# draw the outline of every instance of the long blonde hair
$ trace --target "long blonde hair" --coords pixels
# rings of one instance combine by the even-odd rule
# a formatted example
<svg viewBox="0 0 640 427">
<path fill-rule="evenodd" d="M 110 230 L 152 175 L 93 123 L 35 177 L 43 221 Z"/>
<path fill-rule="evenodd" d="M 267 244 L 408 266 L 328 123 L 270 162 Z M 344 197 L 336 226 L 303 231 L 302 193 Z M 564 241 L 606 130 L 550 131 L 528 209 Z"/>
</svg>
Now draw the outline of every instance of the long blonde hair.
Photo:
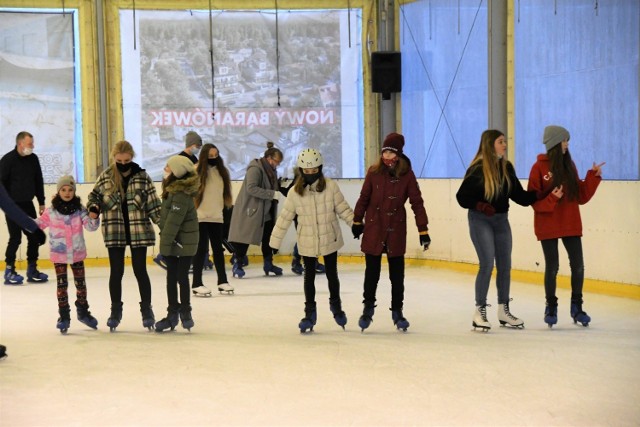
<svg viewBox="0 0 640 427">
<path fill-rule="evenodd" d="M 467 176 L 478 167 L 482 168 L 483 179 L 484 183 L 484 196 L 487 201 L 491 201 L 500 194 L 502 186 L 506 181 L 508 192 L 510 192 L 512 183 L 507 170 L 508 161 L 503 158 L 497 158 L 495 150 L 495 142 L 499 137 L 505 135 L 500 130 L 490 129 L 484 131 L 481 136 L 480 144 L 476 155 L 472 161 L 468 170 Z"/>
<path fill-rule="evenodd" d="M 119 194 L 123 197 L 125 196 L 124 191 L 122 184 L 122 177 L 116 166 L 115 161 L 115 156 L 118 154 L 130 154 L 132 158 L 135 157 L 135 153 L 131 144 L 127 140 L 123 140 L 116 143 L 113 147 L 111 151 L 111 156 L 110 161 L 112 169 L 112 178 Z"/>
</svg>

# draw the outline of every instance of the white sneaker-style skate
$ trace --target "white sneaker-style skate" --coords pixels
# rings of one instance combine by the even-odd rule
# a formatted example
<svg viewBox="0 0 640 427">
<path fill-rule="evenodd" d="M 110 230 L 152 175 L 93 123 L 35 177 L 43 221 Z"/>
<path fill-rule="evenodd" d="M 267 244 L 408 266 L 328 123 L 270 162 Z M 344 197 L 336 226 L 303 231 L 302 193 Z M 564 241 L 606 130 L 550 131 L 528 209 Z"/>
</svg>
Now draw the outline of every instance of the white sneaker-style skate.
<svg viewBox="0 0 640 427">
<path fill-rule="evenodd" d="M 202 297 L 210 297 L 212 294 L 210 289 L 203 285 L 194 288 L 192 288 L 192 292 L 195 296 Z"/>
<path fill-rule="evenodd" d="M 220 283 L 222 284 L 218 284 L 218 290 L 221 295 L 223 292 L 227 294 L 231 294 L 234 293 L 234 289 L 230 284 L 226 283 Z"/>
<path fill-rule="evenodd" d="M 507 326 L 515 328 L 520 329 L 524 328 L 524 321 L 511 314 L 509 308 L 509 302 L 503 304 L 499 304 L 500 306 L 498 313 L 498 319 L 501 325 L 506 327 Z"/>
<path fill-rule="evenodd" d="M 476 306 L 472 323 L 475 331 L 478 327 L 484 332 L 488 332 L 491 328 L 491 324 L 487 319 L 486 312 L 486 308 L 491 305 L 484 305 L 480 306 Z"/>
</svg>

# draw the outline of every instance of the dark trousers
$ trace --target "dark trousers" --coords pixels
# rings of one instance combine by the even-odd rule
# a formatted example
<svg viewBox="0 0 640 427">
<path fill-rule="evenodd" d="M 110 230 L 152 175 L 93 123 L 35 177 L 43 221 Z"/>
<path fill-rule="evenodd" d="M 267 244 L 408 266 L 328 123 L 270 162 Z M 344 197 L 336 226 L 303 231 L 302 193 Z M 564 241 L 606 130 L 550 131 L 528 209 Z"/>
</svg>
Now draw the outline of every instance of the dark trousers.
<svg viewBox="0 0 640 427">
<path fill-rule="evenodd" d="M 208 245 L 211 245 L 214 263 L 218 278 L 217 284 L 226 283 L 228 282 L 226 274 L 224 256 L 222 243 L 224 227 L 224 223 L 202 222 L 199 225 L 199 240 L 198 249 L 193 260 L 193 287 L 197 287 L 202 285 L 202 275 L 205 259 L 207 255 Z"/>
<path fill-rule="evenodd" d="M 403 306 L 404 292 L 404 273 L 405 269 L 404 256 L 398 257 L 387 257 L 389 268 L 389 277 L 391 284 L 391 310 L 402 310 Z M 365 270 L 363 302 L 366 306 L 374 306 L 376 301 L 376 293 L 377 287 L 380 277 L 382 255 L 377 256 L 375 255 L 365 254 L 366 265 Z"/>
<path fill-rule="evenodd" d="M 74 279 L 76 290 L 76 305 L 87 306 L 87 292 L 85 278 L 85 269 L 83 260 L 75 263 L 71 264 L 71 268 Z M 68 285 L 67 264 L 58 263 L 54 263 L 57 280 L 57 296 L 59 308 L 69 307 L 68 298 Z"/>
<path fill-rule="evenodd" d="M 581 241 L 581 237 L 577 236 L 560 238 L 567 252 L 569 259 L 571 274 L 571 278 L 572 300 L 581 300 L 584 280 L 584 268 L 583 253 Z M 541 243 L 545 259 L 545 272 L 544 279 L 546 300 L 552 303 L 556 302 L 556 279 L 559 268 L 558 239 L 549 239 L 547 240 L 542 240 Z"/>
<path fill-rule="evenodd" d="M 22 233 L 24 232 L 27 238 L 27 259 L 28 263 L 34 263 L 38 261 L 39 245 L 34 234 L 23 231 L 17 223 L 6 217 L 7 226 L 9 234 L 9 238 L 5 254 L 5 259 L 6 265 L 15 266 L 16 254 L 18 249 L 22 242 Z M 15 202 L 26 214 L 32 218 L 36 218 L 36 211 L 33 202 Z"/>
<path fill-rule="evenodd" d="M 168 302 L 168 311 L 176 311 L 179 309 L 182 311 L 191 311 L 190 301 L 191 289 L 189 282 L 189 270 L 193 257 L 189 256 L 164 256 L 167 263 L 167 275 L 166 286 Z M 179 299 L 178 296 L 178 284 L 179 286 Z"/>
<path fill-rule="evenodd" d="M 329 290 L 330 300 L 340 300 L 340 284 L 337 269 L 337 252 L 335 252 L 330 254 L 323 256 L 325 264 Z M 304 268 L 304 284 L 305 302 L 310 303 L 315 302 L 315 279 L 316 273 L 315 269 L 317 261 L 317 258 L 303 256 Z"/>
<path fill-rule="evenodd" d="M 122 300 L 122 279 L 124 275 L 125 259 L 125 247 L 112 247 L 108 249 L 110 268 L 109 289 L 112 304 L 120 304 Z M 141 299 L 141 306 L 147 306 L 151 305 L 151 286 L 146 265 L 147 251 L 147 247 L 139 247 L 135 248 L 131 248 L 132 267 L 137 281 Z"/>
<path fill-rule="evenodd" d="M 264 223 L 263 233 L 262 237 L 261 248 L 263 257 L 270 259 L 272 258 L 272 251 L 269 245 L 269 241 L 272 233 L 273 228 L 275 224 L 273 220 L 271 220 Z M 232 242 L 233 246 L 234 246 L 236 259 L 242 259 L 247 253 L 249 245 L 244 243 Z"/>
</svg>

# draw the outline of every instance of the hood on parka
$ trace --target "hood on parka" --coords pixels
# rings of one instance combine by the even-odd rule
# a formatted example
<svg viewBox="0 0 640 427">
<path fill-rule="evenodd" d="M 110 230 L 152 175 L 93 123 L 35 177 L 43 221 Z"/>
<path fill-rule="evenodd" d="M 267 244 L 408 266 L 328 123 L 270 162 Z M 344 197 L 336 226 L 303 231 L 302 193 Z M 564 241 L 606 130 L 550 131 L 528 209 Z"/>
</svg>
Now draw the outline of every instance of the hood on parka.
<svg viewBox="0 0 640 427">
<path fill-rule="evenodd" d="M 189 174 L 182 178 L 176 180 L 172 182 L 165 188 L 168 193 L 175 194 L 181 192 L 185 193 L 192 197 L 196 196 L 198 192 L 200 184 L 199 176 L 196 174 Z"/>
</svg>

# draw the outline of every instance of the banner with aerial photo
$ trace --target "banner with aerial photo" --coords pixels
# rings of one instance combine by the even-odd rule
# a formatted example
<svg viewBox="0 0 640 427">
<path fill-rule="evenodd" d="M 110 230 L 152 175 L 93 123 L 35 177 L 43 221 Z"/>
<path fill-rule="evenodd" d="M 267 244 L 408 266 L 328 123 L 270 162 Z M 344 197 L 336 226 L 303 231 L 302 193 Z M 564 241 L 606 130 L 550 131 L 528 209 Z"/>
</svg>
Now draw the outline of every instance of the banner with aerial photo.
<svg viewBox="0 0 640 427">
<path fill-rule="evenodd" d="M 331 177 L 359 178 L 363 176 L 363 96 L 361 50 L 361 10 L 261 11 L 179 11 L 135 11 L 120 11 L 125 138 L 134 145 L 137 154 L 136 161 L 143 165 L 154 179 L 160 180 L 168 157 L 184 149 L 184 135 L 191 130 L 198 132 L 206 143 L 213 143 L 218 147 L 234 179 L 243 179 L 248 162 L 263 155 L 267 141 L 272 141 L 286 155 L 279 169 L 280 175 L 292 177 L 298 153 L 305 148 L 318 148 L 324 156 L 324 172 Z"/>
<path fill-rule="evenodd" d="M 55 183 L 61 175 L 71 174 L 80 182 L 84 181 L 83 149 L 81 139 L 80 90 L 80 81 L 77 63 L 77 43 L 74 37 L 74 29 L 77 25 L 75 10 L 67 10 L 65 14 L 9 11 L 0 11 L 0 157 L 15 148 L 15 136 L 22 131 L 27 131 L 34 136 L 34 151 L 39 158 L 45 183 Z"/>
</svg>

